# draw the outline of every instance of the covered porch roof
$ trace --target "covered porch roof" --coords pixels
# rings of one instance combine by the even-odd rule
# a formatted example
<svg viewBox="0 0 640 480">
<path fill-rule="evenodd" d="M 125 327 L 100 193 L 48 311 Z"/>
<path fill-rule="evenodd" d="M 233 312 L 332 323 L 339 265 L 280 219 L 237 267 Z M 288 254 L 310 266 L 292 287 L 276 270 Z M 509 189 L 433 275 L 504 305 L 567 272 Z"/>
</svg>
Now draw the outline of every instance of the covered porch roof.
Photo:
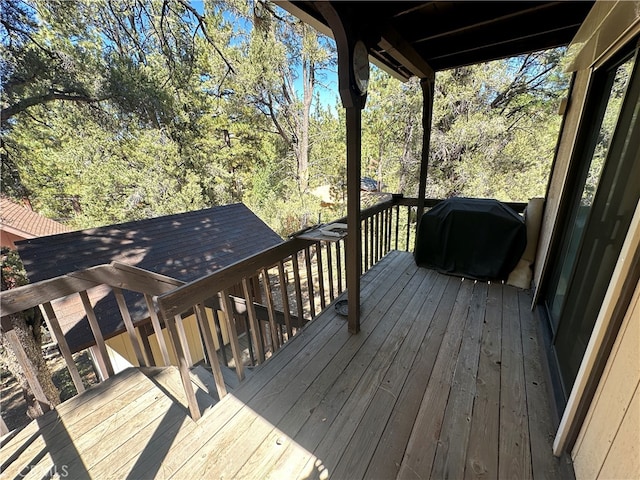
<svg viewBox="0 0 640 480">
<path fill-rule="evenodd" d="M 417 218 L 421 218 L 424 207 L 435 77 L 436 71 L 474 64 L 570 44 L 593 6 L 594 1 L 574 2 L 443 2 L 435 1 L 405 2 L 276 1 L 287 11 L 335 39 L 338 56 L 338 82 L 341 99 L 346 110 L 347 176 L 347 222 L 349 234 L 347 238 L 347 281 L 349 312 L 349 331 L 356 334 L 360 328 L 360 275 L 361 253 L 360 236 L 361 112 L 367 99 L 368 66 L 362 56 L 364 48 L 370 60 L 397 78 L 404 79 L 414 76 L 420 77 L 424 101 L 423 112 L 423 142 L 418 197 Z"/>
<path fill-rule="evenodd" d="M 322 2 L 306 1 L 276 2 L 291 13 L 326 34 L 332 35 L 329 23 L 320 11 L 319 3 L 329 3 L 341 16 L 356 24 L 358 33 L 370 49 L 369 54 L 373 62 L 398 78 L 407 79 L 414 75 L 421 77 L 421 65 L 428 65 L 435 71 L 475 64 L 569 44 L 595 2 L 589 1 L 495 1 L 491 2 L 465 1 L 386 1 L 368 2 L 338 1 Z"/>
</svg>

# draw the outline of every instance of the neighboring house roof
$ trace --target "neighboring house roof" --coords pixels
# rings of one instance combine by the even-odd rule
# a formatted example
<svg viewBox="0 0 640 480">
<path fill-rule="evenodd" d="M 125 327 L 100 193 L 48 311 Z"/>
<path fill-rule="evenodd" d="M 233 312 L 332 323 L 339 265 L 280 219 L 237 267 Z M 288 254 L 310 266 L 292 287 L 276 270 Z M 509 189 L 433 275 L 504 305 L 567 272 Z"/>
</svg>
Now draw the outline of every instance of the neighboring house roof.
<svg viewBox="0 0 640 480">
<path fill-rule="evenodd" d="M 71 229 L 56 221 L 43 216 L 32 210 L 22 205 L 16 203 L 4 197 L 0 197 L 0 229 L 3 233 L 7 233 L 9 238 L 16 240 L 47 236 L 71 231 Z"/>
<path fill-rule="evenodd" d="M 118 224 L 18 242 L 17 247 L 29 278 L 32 283 L 98 265 L 117 261 L 186 281 L 191 281 L 246 258 L 282 242 L 281 238 L 243 204 L 232 204 L 202 210 Z M 77 298 L 53 305 L 72 351 L 78 351 L 94 342 L 80 303 Z M 113 294 L 106 296 L 104 288 L 90 293 L 105 339 L 125 330 Z M 146 318 L 146 309 L 140 296 L 130 294 L 125 296 L 134 321 Z"/>
</svg>

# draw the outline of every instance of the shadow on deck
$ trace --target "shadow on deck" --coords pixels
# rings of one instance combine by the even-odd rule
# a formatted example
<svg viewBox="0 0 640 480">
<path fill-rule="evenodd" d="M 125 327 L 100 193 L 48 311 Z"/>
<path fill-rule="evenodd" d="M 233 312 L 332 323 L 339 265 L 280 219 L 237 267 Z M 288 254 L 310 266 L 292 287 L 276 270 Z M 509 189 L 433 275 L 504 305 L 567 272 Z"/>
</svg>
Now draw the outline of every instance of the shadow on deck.
<svg viewBox="0 0 640 480">
<path fill-rule="evenodd" d="M 566 460 L 553 457 L 550 449 L 554 431 L 541 362 L 541 353 L 529 293 L 506 286 L 464 280 L 416 267 L 410 253 L 392 252 L 362 277 L 362 331 L 357 335 L 348 334 L 345 320 L 329 308 L 247 379 L 195 423 L 188 417 L 186 409 L 173 401 L 139 371 L 132 368 L 69 401 L 17 434 L 0 452 L 5 478 L 50 478 L 64 469 L 72 478 L 329 478 L 572 478 L 573 470 Z"/>
</svg>

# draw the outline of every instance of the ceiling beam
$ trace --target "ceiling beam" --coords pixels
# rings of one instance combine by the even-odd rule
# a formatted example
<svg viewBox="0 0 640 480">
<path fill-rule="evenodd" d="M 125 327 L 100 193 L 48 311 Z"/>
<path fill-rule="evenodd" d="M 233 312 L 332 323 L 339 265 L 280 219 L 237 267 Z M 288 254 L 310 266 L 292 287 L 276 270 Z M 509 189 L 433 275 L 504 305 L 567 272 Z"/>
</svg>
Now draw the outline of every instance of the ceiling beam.
<svg viewBox="0 0 640 480">
<path fill-rule="evenodd" d="M 432 79 L 436 77 L 434 71 L 431 67 L 401 35 L 390 26 L 382 33 L 381 38 L 378 44 L 386 53 L 408 69 L 414 75 L 422 79 L 427 78 Z"/>
</svg>

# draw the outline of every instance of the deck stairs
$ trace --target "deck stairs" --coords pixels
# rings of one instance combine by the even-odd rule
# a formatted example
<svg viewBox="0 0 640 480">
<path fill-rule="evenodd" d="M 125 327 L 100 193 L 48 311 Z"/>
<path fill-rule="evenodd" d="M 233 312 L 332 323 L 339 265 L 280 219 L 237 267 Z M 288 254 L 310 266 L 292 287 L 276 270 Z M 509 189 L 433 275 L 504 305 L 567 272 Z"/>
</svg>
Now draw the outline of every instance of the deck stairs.
<svg viewBox="0 0 640 480">
<path fill-rule="evenodd" d="M 182 384 L 178 368 L 174 366 L 169 366 L 165 367 L 141 367 L 140 371 L 146 375 L 161 391 L 175 402 L 181 405 L 188 410 L 188 405 Z M 191 380 L 200 411 L 203 414 L 220 401 L 216 387 L 214 378 L 211 372 L 206 366 L 199 364 L 190 369 Z M 233 391 L 240 383 L 235 371 L 229 367 L 221 366 L 226 388 L 228 392 Z M 252 370 L 247 368 L 245 371 L 245 376 L 251 376 Z"/>
<path fill-rule="evenodd" d="M 139 455 L 140 445 L 144 445 L 155 438 L 169 437 L 184 429 L 198 428 L 188 415 L 188 407 L 178 368 L 174 366 L 130 368 L 72 398 L 29 424 L 21 430 L 15 430 L 0 438 L 0 478 L 50 478 L 70 475 L 76 478 L 98 478 L 110 471 L 109 458 L 112 454 L 124 461 L 128 455 Z M 201 413 L 204 415 L 220 402 L 213 376 L 206 366 L 196 365 L 191 370 L 191 379 Z M 240 383 L 234 370 L 221 366 L 228 392 L 232 392 Z M 245 376 L 251 376 L 252 369 L 245 369 Z M 136 463 L 134 458 L 128 463 Z"/>
</svg>

